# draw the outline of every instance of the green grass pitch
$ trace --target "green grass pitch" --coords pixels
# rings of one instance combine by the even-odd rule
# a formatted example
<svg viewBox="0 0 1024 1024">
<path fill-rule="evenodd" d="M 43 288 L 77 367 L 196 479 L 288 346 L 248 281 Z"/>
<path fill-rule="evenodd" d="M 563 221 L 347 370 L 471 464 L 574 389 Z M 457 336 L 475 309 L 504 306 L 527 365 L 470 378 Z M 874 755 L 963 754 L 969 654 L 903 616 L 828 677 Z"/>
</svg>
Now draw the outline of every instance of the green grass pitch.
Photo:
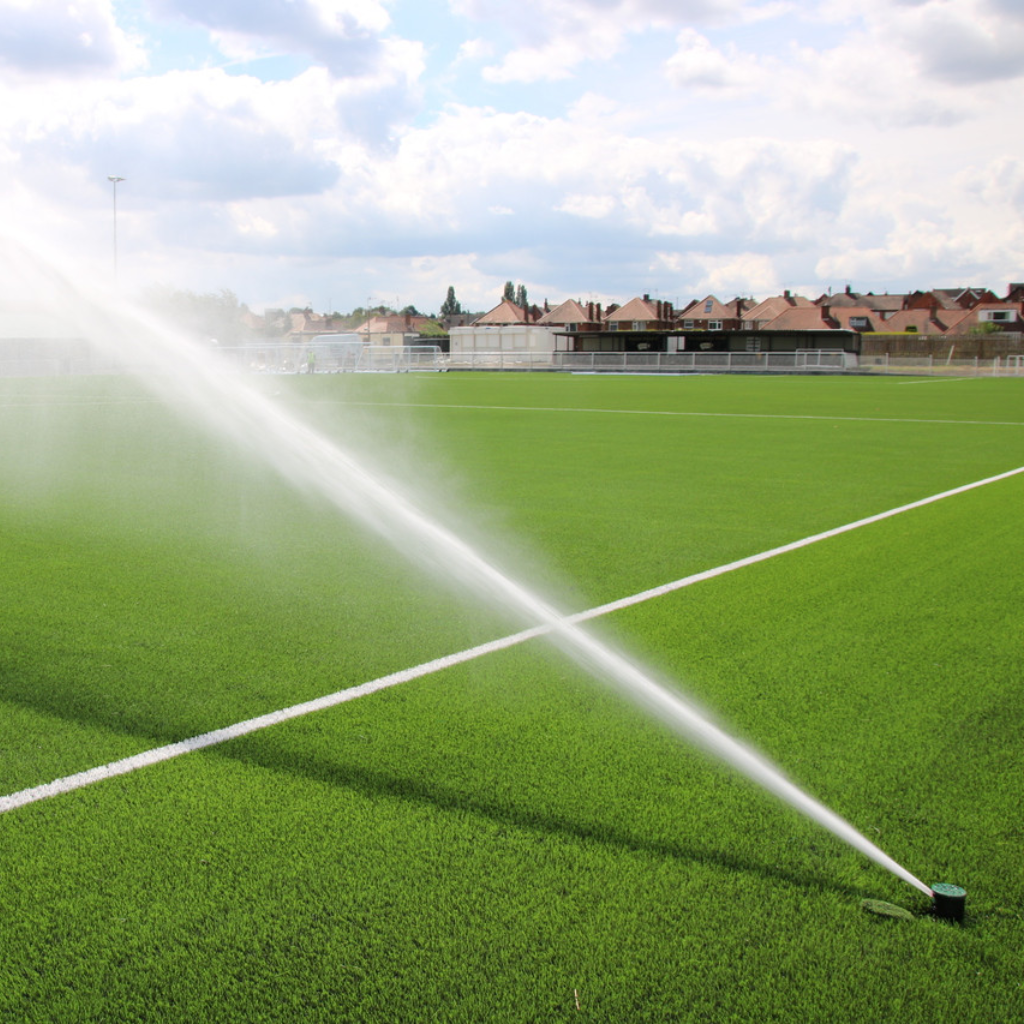
<svg viewBox="0 0 1024 1024">
<path fill-rule="evenodd" d="M 532 642 L 321 713 L 0 815 L 0 1022 L 523 1022 L 1010 1021 L 1024 1018 L 1021 780 L 1024 776 L 1024 476 L 1015 476 L 608 616 L 594 629 L 694 700 L 925 882 L 955 881 L 969 892 L 963 928 L 929 917 L 925 897 L 644 717 L 544 643 Z M 325 694 L 516 631 L 521 624 L 355 527 L 126 379 L 0 380 L 0 796 Z M 248 380 L 421 494 L 424 506 L 566 611 L 579 611 L 1024 465 L 1024 382 L 1017 380 L 451 375 L 268 377 Z M 885 900 L 914 912 L 912 921 L 863 913 L 863 899 Z"/>
</svg>

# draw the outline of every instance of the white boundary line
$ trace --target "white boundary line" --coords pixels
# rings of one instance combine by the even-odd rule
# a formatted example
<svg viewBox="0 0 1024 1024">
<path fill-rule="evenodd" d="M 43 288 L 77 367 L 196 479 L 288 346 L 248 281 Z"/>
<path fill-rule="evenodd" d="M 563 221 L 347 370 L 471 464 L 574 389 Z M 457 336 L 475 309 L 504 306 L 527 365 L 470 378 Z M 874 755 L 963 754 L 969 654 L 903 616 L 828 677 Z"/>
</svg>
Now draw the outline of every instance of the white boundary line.
<svg viewBox="0 0 1024 1024">
<path fill-rule="evenodd" d="M 350 401 L 335 402 L 321 402 L 356 407 L 379 408 L 400 408 L 514 412 L 533 413 L 537 412 L 554 413 L 705 418 L 724 418 L 813 421 L 893 424 L 967 426 L 993 426 L 1024 427 L 1024 421 L 990 421 L 892 417 L 867 417 L 809 414 L 786 414 L 665 410 L 620 409 L 584 407 L 555 407 L 434 403 Z M 926 383 L 930 381 L 898 382 L 899 383 Z"/>
<path fill-rule="evenodd" d="M 554 631 L 556 624 L 544 624 L 406 669 L 350 688 L 100 766 L 0 797 L 0 814 L 36 802 L 153 765 L 362 697 L 522 643 Z M 750 556 L 566 617 L 566 621 L 575 625 L 726 574 L 937 502 L 1024 473 L 1023 466 L 1012 470 L 949 490 Z"/>
</svg>

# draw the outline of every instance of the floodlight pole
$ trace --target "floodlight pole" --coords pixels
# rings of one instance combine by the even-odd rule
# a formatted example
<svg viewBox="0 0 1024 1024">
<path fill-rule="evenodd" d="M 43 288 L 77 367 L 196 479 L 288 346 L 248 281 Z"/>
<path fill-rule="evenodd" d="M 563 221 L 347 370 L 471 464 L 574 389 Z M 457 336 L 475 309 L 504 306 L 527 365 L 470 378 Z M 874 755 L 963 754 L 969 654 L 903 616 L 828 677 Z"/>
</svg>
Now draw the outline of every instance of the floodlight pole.
<svg viewBox="0 0 1024 1024">
<path fill-rule="evenodd" d="M 108 181 L 112 183 L 113 197 L 113 246 L 114 274 L 115 284 L 117 283 L 118 269 L 118 249 L 117 226 L 117 185 L 126 179 L 116 175 L 108 175 Z"/>
</svg>

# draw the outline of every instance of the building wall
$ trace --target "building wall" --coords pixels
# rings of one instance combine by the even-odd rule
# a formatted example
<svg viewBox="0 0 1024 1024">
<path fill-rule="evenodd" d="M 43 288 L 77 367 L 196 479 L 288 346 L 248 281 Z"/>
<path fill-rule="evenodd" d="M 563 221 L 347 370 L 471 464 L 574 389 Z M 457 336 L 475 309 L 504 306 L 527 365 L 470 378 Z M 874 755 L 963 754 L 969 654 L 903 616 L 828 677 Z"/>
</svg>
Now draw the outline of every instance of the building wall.
<svg viewBox="0 0 1024 1024">
<path fill-rule="evenodd" d="M 479 327 L 474 326 L 454 327 L 449 331 L 451 355 L 475 352 L 552 352 L 556 350 L 556 337 L 554 328 L 522 324 Z"/>
</svg>

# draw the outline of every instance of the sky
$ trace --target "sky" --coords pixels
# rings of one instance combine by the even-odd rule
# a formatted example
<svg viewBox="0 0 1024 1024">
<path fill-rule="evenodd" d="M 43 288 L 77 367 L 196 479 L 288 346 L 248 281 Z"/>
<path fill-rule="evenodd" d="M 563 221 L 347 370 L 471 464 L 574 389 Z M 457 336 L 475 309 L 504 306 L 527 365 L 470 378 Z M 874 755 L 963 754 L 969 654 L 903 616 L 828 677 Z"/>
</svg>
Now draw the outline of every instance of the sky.
<svg viewBox="0 0 1024 1024">
<path fill-rule="evenodd" d="M 326 312 L 382 303 L 436 313 L 451 285 L 464 308 L 483 311 L 498 304 L 505 281 L 523 284 L 535 304 L 575 299 L 622 303 L 641 293 L 680 304 L 708 295 L 765 297 L 788 289 L 815 299 L 830 289 L 884 292 L 984 284 L 999 293 L 1024 277 L 1024 61 L 1024 4 L 1015 0 L 446 0 L 0 0 L 0 232 L 111 279 L 133 296 L 155 287 L 214 293 L 228 288 L 254 311 L 298 306 Z"/>
</svg>

